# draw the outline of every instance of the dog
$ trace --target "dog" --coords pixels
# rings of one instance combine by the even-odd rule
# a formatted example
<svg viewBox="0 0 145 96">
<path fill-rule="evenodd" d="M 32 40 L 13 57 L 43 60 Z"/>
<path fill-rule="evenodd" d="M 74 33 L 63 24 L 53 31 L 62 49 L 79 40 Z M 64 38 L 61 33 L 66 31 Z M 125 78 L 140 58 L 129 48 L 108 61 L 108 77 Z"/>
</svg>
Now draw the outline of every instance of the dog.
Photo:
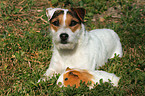
<svg viewBox="0 0 145 96">
<path fill-rule="evenodd" d="M 64 86 L 65 87 L 69 86 L 67 85 L 74 86 L 74 84 L 77 89 L 80 85 L 81 80 L 82 82 L 86 82 L 84 83 L 90 88 L 88 89 L 92 89 L 96 83 L 100 84 L 100 79 L 103 79 L 103 82 L 108 82 L 112 83 L 112 85 L 117 87 L 118 85 L 118 84 L 120 77 L 117 77 L 115 74 L 106 72 L 104 71 L 95 70 L 97 71 L 91 71 L 83 69 L 78 69 L 74 68 L 76 69 L 67 68 L 60 76 L 57 81 L 57 85 L 61 86 L 60 87 Z M 90 85 L 89 83 L 90 81 Z M 110 80 L 112 81 L 109 81 Z M 59 83 L 60 82 L 62 83 Z"/>
<path fill-rule="evenodd" d="M 121 44 L 120 39 L 116 33 L 113 30 L 109 29 L 96 29 L 89 32 L 88 31 L 87 32 L 83 23 L 84 21 L 84 17 L 87 11 L 83 8 L 72 8 L 68 9 L 56 8 L 47 8 L 46 10 L 46 14 L 50 23 L 50 29 L 52 37 L 53 47 L 53 51 L 52 56 L 49 67 L 44 75 L 44 76 L 49 77 L 53 76 L 53 74 L 58 73 L 62 73 L 67 67 L 74 68 L 81 68 L 94 71 L 94 70 L 99 68 L 99 67 L 104 65 L 107 60 L 114 57 L 116 55 L 115 54 L 120 56 L 118 57 L 122 57 L 122 48 Z M 40 81 L 41 80 L 37 81 L 40 82 Z"/>
</svg>

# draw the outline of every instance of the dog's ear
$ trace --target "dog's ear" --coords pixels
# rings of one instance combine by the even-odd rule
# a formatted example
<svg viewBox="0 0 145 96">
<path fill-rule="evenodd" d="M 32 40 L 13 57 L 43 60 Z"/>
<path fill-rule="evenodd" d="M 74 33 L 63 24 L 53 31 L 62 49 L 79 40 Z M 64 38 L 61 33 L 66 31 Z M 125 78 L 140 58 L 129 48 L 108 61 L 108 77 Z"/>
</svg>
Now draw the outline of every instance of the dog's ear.
<svg viewBox="0 0 145 96">
<path fill-rule="evenodd" d="M 83 8 L 71 8 L 72 11 L 74 11 L 82 22 L 84 21 L 84 17 L 86 13 L 86 10 Z"/>
<path fill-rule="evenodd" d="M 55 11 L 60 10 L 62 9 L 60 8 L 47 8 L 46 10 L 46 14 L 48 18 L 48 21 L 51 19 Z"/>
</svg>

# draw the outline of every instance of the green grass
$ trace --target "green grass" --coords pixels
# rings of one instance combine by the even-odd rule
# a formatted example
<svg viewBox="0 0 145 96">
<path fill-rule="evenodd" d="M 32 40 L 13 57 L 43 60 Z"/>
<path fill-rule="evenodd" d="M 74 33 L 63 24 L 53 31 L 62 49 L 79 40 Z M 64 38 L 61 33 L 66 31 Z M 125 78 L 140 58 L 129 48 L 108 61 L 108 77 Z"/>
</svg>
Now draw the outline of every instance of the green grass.
<svg viewBox="0 0 145 96">
<path fill-rule="evenodd" d="M 79 0 L 53 0 L 49 1 L 45 0 L 14 0 L 12 1 L 8 0 L 0 1 L 0 75 L 1 73 L 0 82 L 0 92 L 1 96 L 8 95 L 16 95 L 14 96 L 23 95 L 52 95 L 69 96 L 73 95 L 78 96 L 86 95 L 93 96 L 99 95 L 100 96 L 110 95 L 121 96 L 141 96 L 145 95 L 145 57 L 144 53 L 145 47 L 145 12 L 144 8 L 145 2 L 142 0 Z M 114 87 L 107 83 L 101 83 L 100 85 L 96 85 L 94 89 L 90 90 L 83 84 L 77 89 L 74 87 L 60 88 L 56 85 L 56 81 L 59 75 L 54 76 L 53 78 L 46 82 L 41 82 L 40 84 L 36 84 L 39 78 L 44 74 L 46 70 L 49 66 L 52 51 L 51 50 L 52 45 L 51 40 L 49 33 L 49 23 L 47 22 L 47 18 L 45 14 L 45 9 L 51 6 L 64 8 L 75 7 L 84 7 L 87 12 L 85 19 L 85 24 L 87 29 L 90 30 L 98 28 L 109 28 L 115 30 L 118 34 L 121 40 L 122 45 L 124 54 L 122 58 L 117 57 L 110 59 L 108 63 L 99 69 L 109 72 L 117 74 L 116 75 L 121 77 L 118 87 Z"/>
</svg>

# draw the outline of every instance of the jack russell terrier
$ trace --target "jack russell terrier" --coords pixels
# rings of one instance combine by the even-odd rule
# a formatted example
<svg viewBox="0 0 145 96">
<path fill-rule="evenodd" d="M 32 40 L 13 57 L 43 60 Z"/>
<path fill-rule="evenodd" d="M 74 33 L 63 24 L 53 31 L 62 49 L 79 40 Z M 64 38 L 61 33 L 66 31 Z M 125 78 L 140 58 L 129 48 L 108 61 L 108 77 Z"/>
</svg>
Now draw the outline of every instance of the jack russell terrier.
<svg viewBox="0 0 145 96">
<path fill-rule="evenodd" d="M 62 86 L 67 87 L 68 85 L 72 86 L 75 85 L 77 89 L 80 85 L 81 80 L 83 83 L 84 81 L 86 85 L 91 89 L 92 89 L 97 82 L 99 84 L 101 82 L 99 82 L 101 78 L 103 81 L 104 82 L 109 82 L 109 80 L 111 80 L 110 83 L 112 83 L 112 85 L 117 87 L 118 85 L 118 83 L 120 78 L 115 75 L 116 74 L 106 72 L 104 71 L 94 70 L 96 71 L 90 71 L 82 69 L 75 69 L 77 68 L 73 69 L 67 68 L 66 71 L 61 74 L 57 81 L 57 83 L 61 88 Z M 91 82 L 89 85 L 88 82 Z M 60 82 L 62 83 L 59 83 Z"/>
<path fill-rule="evenodd" d="M 109 29 L 96 29 L 89 32 L 85 30 L 85 25 L 84 27 L 83 21 L 86 11 L 84 8 L 73 8 L 69 9 L 53 8 L 47 8 L 46 10 L 46 14 L 48 18 L 48 21 L 50 21 L 50 29 L 52 37 L 53 47 L 53 52 L 51 60 L 49 67 L 44 75 L 44 76 L 49 77 L 53 76 L 53 74 L 58 73 L 62 73 L 67 67 L 74 68 L 80 68 L 93 71 L 106 63 L 109 58 L 114 58 L 115 54 L 120 56 L 118 57 L 122 57 L 122 47 L 120 42 L 120 38 L 118 36 L 113 30 Z M 37 82 L 40 82 L 41 78 L 40 80 Z M 45 81 L 44 77 L 43 80 Z"/>
</svg>

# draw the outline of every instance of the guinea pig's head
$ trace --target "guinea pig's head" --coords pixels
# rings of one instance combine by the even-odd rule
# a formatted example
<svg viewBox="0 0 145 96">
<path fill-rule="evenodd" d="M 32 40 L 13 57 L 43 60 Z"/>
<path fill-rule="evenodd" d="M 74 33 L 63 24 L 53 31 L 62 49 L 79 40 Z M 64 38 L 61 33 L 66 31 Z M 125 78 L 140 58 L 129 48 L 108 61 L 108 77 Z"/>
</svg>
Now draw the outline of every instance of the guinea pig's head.
<svg viewBox="0 0 145 96">
<path fill-rule="evenodd" d="M 63 82 L 65 87 L 67 87 L 69 84 L 71 86 L 76 85 L 76 87 L 77 89 L 80 85 L 81 80 L 82 82 L 86 82 L 84 83 L 86 84 L 91 81 L 93 84 L 92 80 L 93 76 L 86 70 L 83 70 L 79 69 L 81 70 L 76 69 L 72 69 L 68 68 L 66 70 L 67 72 L 63 74 Z"/>
</svg>

